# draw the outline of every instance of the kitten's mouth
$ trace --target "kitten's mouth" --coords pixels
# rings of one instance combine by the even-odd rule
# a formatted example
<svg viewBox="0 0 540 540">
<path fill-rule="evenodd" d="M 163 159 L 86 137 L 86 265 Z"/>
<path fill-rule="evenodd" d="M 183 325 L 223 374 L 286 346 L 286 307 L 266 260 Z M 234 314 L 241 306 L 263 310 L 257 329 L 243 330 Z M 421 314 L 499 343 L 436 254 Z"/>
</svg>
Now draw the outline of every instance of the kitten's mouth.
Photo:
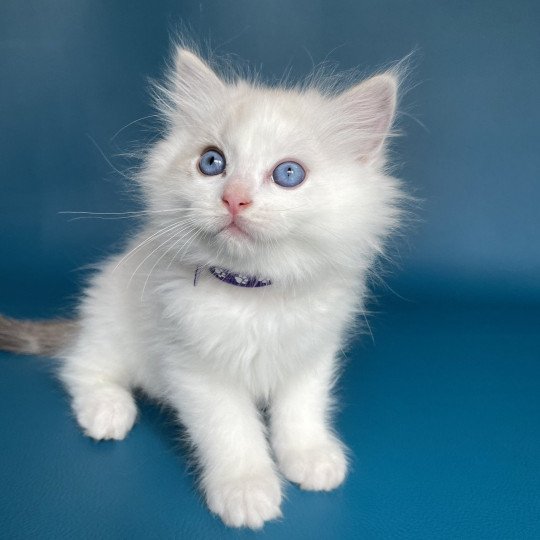
<svg viewBox="0 0 540 540">
<path fill-rule="evenodd" d="M 241 226 L 235 221 L 231 221 L 231 222 L 220 230 L 219 233 L 224 233 L 229 236 L 235 238 L 252 238 L 250 234 Z"/>
</svg>

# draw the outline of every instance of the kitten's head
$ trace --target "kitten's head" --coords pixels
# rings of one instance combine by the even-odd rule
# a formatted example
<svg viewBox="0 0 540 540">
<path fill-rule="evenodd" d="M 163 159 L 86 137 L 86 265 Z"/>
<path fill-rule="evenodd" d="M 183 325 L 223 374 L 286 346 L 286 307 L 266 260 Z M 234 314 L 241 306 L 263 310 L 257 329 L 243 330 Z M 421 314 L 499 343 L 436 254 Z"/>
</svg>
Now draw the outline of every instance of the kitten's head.
<svg viewBox="0 0 540 540">
<path fill-rule="evenodd" d="M 172 241 L 163 247 L 191 263 L 220 266 L 274 280 L 290 281 L 317 273 L 365 268 L 382 246 L 387 233 L 397 224 L 400 193 L 396 181 L 384 174 L 384 148 L 395 115 L 397 79 L 393 72 L 379 75 L 341 91 L 332 90 L 319 79 L 317 83 L 293 88 L 273 88 L 235 78 L 222 78 L 192 51 L 178 49 L 169 84 L 158 96 L 168 121 L 168 133 L 150 152 L 141 180 L 158 227 L 172 226 L 168 233 Z"/>
</svg>

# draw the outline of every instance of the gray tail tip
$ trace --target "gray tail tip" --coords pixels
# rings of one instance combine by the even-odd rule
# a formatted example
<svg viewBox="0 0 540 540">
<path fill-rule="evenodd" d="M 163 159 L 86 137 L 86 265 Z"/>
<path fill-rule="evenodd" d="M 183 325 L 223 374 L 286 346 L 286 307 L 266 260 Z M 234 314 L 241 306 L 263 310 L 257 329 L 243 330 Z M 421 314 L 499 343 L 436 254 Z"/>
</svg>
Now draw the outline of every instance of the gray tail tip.
<svg viewBox="0 0 540 540">
<path fill-rule="evenodd" d="M 65 319 L 59 319 L 48 321 L 38 321 L 18 320 L 5 317 L 0 315 L 0 349 L 20 354 L 38 355 L 36 354 L 51 355 L 56 354 L 68 343 L 76 328 L 76 322 Z"/>
</svg>

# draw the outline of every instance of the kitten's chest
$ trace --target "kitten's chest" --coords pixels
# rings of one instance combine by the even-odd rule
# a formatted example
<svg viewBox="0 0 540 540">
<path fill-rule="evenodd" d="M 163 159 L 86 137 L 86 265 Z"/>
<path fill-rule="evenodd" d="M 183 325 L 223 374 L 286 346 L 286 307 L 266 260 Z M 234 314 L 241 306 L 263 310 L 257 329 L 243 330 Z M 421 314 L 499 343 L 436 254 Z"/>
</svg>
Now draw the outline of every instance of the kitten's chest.
<svg viewBox="0 0 540 540">
<path fill-rule="evenodd" d="M 350 313 L 350 306 L 346 305 L 339 289 L 328 288 L 325 292 L 307 293 L 300 295 L 282 294 L 269 288 L 246 289 L 217 281 L 211 277 L 194 287 L 182 287 L 176 292 L 169 290 L 164 302 L 169 316 L 174 319 L 176 336 L 180 346 L 186 347 L 195 358 L 198 365 L 226 372 L 237 378 L 243 378 L 251 385 L 261 385 L 282 376 L 303 365 L 313 362 L 322 354 L 331 354 L 331 350 L 336 347 L 342 334 L 343 326 Z"/>
</svg>

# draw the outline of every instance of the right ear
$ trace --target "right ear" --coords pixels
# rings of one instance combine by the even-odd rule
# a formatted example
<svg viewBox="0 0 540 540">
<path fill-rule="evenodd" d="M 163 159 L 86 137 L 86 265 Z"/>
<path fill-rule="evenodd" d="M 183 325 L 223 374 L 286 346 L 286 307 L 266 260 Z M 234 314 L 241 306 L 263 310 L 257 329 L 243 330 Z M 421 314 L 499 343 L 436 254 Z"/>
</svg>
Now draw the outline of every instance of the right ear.
<svg viewBox="0 0 540 540">
<path fill-rule="evenodd" d="M 218 99 L 225 89 L 225 84 L 209 66 L 206 62 L 193 52 L 179 46 L 175 51 L 174 69 L 171 77 L 172 87 L 169 91 L 173 93 L 173 99 L 176 105 L 177 111 L 181 116 L 186 116 L 190 118 L 195 118 L 202 113 L 214 108 Z"/>
</svg>

